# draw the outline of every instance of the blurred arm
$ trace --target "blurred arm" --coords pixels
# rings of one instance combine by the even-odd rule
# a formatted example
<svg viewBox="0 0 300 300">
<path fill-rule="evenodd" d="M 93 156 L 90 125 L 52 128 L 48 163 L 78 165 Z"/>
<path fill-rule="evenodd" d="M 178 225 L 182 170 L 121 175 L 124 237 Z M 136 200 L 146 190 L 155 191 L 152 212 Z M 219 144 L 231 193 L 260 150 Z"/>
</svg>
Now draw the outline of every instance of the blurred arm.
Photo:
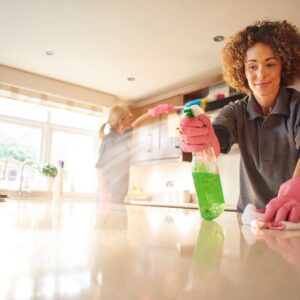
<svg viewBox="0 0 300 300">
<path fill-rule="evenodd" d="M 136 128 L 147 121 L 153 118 L 152 117 L 148 112 L 140 116 L 134 121 L 132 122 L 131 126 L 132 128 Z"/>
<path fill-rule="evenodd" d="M 171 104 L 159 104 L 154 107 L 149 109 L 147 113 L 144 114 L 139 117 L 131 124 L 132 128 L 135 128 L 139 126 L 143 123 L 147 121 L 164 113 L 168 113 L 174 110 L 175 108 L 175 106 Z"/>
</svg>

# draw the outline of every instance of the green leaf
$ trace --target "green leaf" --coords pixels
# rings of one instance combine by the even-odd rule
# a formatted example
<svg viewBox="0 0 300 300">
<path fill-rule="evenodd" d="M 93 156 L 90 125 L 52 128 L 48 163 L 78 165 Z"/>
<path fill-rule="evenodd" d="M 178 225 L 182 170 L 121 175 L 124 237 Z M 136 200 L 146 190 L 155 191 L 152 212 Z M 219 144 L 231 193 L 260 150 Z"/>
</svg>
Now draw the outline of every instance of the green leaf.
<svg viewBox="0 0 300 300">
<path fill-rule="evenodd" d="M 53 164 L 49 163 L 48 163 L 41 165 L 40 169 L 40 173 L 45 176 L 52 177 L 56 177 L 57 173 L 57 166 L 56 168 Z"/>
</svg>

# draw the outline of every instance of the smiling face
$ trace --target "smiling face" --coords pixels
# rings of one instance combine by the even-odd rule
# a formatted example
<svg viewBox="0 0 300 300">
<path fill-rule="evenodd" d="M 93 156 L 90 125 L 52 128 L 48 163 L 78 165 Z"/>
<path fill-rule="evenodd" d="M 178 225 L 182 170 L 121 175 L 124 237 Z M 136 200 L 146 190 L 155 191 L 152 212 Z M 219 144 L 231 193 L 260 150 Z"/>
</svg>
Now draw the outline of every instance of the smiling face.
<svg viewBox="0 0 300 300">
<path fill-rule="evenodd" d="M 277 95 L 280 87 L 282 64 L 279 58 L 274 52 L 271 47 L 265 44 L 261 43 L 256 43 L 251 47 L 247 50 L 246 54 L 245 67 L 245 73 L 248 83 L 248 84 L 256 99 L 265 114 L 268 114 L 274 105 L 276 100 Z"/>
</svg>

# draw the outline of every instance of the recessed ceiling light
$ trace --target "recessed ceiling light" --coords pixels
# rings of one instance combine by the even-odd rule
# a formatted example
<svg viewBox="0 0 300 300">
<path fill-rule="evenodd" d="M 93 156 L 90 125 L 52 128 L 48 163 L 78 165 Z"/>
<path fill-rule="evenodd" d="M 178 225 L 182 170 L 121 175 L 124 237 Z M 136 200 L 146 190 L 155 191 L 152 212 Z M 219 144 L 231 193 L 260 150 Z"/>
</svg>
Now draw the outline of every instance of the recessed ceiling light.
<svg viewBox="0 0 300 300">
<path fill-rule="evenodd" d="M 53 52 L 55 51 L 47 50 L 46 49 L 45 54 L 49 56 L 54 56 L 55 53 Z"/>
<path fill-rule="evenodd" d="M 134 77 L 128 77 L 127 80 L 132 82 L 136 80 L 135 79 Z"/>
<path fill-rule="evenodd" d="M 213 40 L 216 42 L 220 42 L 224 40 L 224 36 L 220 35 L 216 35 L 218 36 L 213 37 Z"/>
</svg>

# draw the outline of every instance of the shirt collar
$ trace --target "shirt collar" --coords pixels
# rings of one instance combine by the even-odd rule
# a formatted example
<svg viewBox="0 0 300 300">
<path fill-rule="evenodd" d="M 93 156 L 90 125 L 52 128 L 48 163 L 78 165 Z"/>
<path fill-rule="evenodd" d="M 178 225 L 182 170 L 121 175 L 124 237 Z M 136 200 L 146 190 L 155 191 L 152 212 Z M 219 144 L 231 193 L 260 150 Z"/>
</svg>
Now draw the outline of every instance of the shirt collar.
<svg viewBox="0 0 300 300">
<path fill-rule="evenodd" d="M 289 95 L 288 93 L 284 87 L 280 87 L 279 93 L 277 97 L 276 102 L 272 110 L 269 115 L 273 115 L 277 114 L 288 115 L 289 111 L 288 104 Z M 249 96 L 249 99 L 247 105 L 247 111 L 249 115 L 249 119 L 252 120 L 259 117 L 264 117 L 261 110 L 259 105 L 256 100 L 252 92 Z"/>
</svg>

